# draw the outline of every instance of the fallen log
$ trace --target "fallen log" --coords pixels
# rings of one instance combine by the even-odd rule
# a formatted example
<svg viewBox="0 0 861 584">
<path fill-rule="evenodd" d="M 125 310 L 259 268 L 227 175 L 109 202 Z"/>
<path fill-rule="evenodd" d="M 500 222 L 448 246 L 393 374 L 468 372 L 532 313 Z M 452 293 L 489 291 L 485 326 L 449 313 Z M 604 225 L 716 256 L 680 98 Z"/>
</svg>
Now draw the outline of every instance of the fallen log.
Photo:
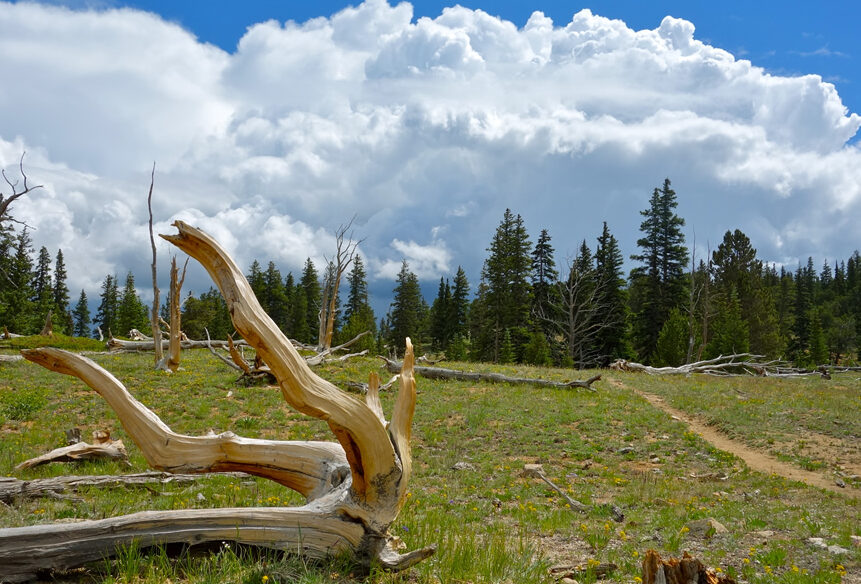
<svg viewBox="0 0 861 584">
<path fill-rule="evenodd" d="M 67 491 L 74 491 L 82 487 L 114 487 L 118 486 L 150 488 L 149 485 L 183 484 L 199 480 L 202 475 L 188 474 L 175 474 L 163 472 L 147 472 L 124 475 L 100 475 L 64 476 L 27 480 L 23 480 L 12 477 L 0 477 L 0 501 L 10 503 L 19 498 L 31 498 L 48 497 L 52 498 Z M 248 478 L 246 473 L 235 472 L 233 473 L 213 473 L 205 476 L 225 476 L 237 478 Z"/>
<path fill-rule="evenodd" d="M 236 329 L 271 368 L 286 402 L 301 412 L 326 421 L 338 442 L 253 440 L 230 433 L 197 437 L 176 434 L 144 405 L 137 401 L 115 377 L 88 358 L 50 347 L 23 351 L 25 358 L 54 371 L 78 377 L 106 399 L 152 468 L 193 473 L 216 471 L 241 471 L 270 479 L 303 494 L 309 503 L 297 508 L 239 508 L 151 511 L 94 521 L 0 529 L 0 563 L 9 582 L 28 580 L 46 569 L 66 569 L 115 554 L 118 547 L 135 542 L 144 547 L 158 544 L 231 541 L 292 551 L 316 558 L 348 551 L 363 566 L 377 565 L 391 571 L 405 569 L 435 553 L 433 546 L 400 555 L 389 529 L 406 500 L 412 467 L 410 440 L 416 397 L 413 348 L 408 338 L 400 382 L 390 421 L 386 423 L 373 377 L 364 402 L 316 375 L 258 303 L 241 269 L 210 236 L 181 222 L 175 222 L 179 235 L 163 237 L 202 263 L 220 289 Z"/>
<path fill-rule="evenodd" d="M 135 352 L 152 351 L 156 348 L 153 340 L 134 341 L 130 340 L 119 339 L 115 337 L 111 337 L 106 344 L 108 350 L 112 352 Z M 215 340 L 211 341 L 193 340 L 185 340 L 180 343 L 181 349 L 207 349 L 210 345 L 219 348 L 227 348 L 229 341 Z M 164 350 L 169 349 L 170 340 L 163 339 L 161 345 Z M 241 340 L 236 342 L 237 345 L 247 345 L 247 342 Z"/>
<path fill-rule="evenodd" d="M 627 372 L 639 372 L 651 375 L 688 375 L 696 373 L 718 376 L 735 376 L 742 375 L 776 377 L 784 378 L 817 375 L 827 378 L 827 371 L 822 370 L 814 371 L 792 368 L 785 365 L 781 360 L 764 361 L 757 361 L 764 356 L 747 353 L 717 356 L 711 359 L 694 362 L 675 367 L 654 367 L 619 358 L 611 364 L 610 369 Z"/>
<path fill-rule="evenodd" d="M 586 380 L 576 380 L 568 382 L 559 382 L 545 379 L 513 377 L 495 373 L 471 372 L 444 368 L 415 366 L 413 371 L 417 374 L 429 379 L 450 380 L 518 384 L 527 384 L 564 389 L 577 388 L 582 388 L 595 391 L 591 384 L 601 379 L 601 375 L 596 375 Z M 385 361 L 387 370 L 392 373 L 398 373 L 400 365 L 398 362 L 383 356 L 378 356 Z"/>
</svg>

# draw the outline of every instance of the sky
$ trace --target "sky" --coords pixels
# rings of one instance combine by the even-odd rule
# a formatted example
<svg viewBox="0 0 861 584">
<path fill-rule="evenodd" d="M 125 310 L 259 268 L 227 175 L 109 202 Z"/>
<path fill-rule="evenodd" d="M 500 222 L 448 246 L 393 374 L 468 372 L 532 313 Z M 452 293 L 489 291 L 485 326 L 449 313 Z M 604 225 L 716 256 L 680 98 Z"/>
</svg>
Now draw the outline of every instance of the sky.
<svg viewBox="0 0 861 584">
<path fill-rule="evenodd" d="M 106 274 L 135 272 L 143 300 L 151 299 L 146 202 L 152 164 L 156 163 L 153 209 L 158 232 L 171 233 L 170 223 L 179 218 L 213 233 L 244 268 L 256 258 L 297 274 L 308 256 L 319 266 L 334 253 L 334 230 L 352 217 L 378 317 L 385 312 L 403 258 L 418 275 L 431 301 L 440 277 L 451 277 L 462 264 L 475 290 L 489 243 L 506 207 L 522 215 L 533 242 L 542 228 L 549 230 L 559 264 L 568 261 L 584 238 L 592 248 L 605 220 L 626 257 L 636 252 L 640 220 L 652 190 L 669 177 L 676 191 L 688 241 L 701 260 L 727 230 L 742 229 L 763 259 L 792 269 L 812 255 L 817 265 L 846 258 L 861 245 L 861 154 L 857 141 L 861 107 L 856 24 L 861 8 L 847 2 L 554 2 L 391 3 L 373 0 L 352 7 L 343 2 L 95 2 L 0 3 L 0 165 L 13 177 L 22 151 L 29 180 L 46 187 L 15 203 L 14 215 L 31 226 L 35 248 L 63 249 L 73 298 L 83 289 L 94 299 Z M 185 286 L 198 295 L 212 285 L 201 268 L 192 268 Z M 166 276 L 170 247 L 160 243 L 161 272 Z"/>
</svg>

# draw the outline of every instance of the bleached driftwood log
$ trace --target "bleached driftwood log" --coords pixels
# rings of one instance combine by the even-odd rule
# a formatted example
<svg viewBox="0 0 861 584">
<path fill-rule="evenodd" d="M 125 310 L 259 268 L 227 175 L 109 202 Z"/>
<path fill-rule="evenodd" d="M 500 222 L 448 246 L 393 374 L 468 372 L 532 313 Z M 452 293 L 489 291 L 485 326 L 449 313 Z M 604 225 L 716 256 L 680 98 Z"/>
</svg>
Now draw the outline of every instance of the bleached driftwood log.
<svg viewBox="0 0 861 584">
<path fill-rule="evenodd" d="M 17 465 L 14 469 L 18 470 L 30 468 L 53 462 L 66 462 L 99 459 L 128 460 L 128 455 L 122 440 L 112 440 L 108 431 L 95 431 L 93 435 L 93 443 L 77 441 L 64 447 L 57 448 L 37 457 L 25 461 Z"/>
<path fill-rule="evenodd" d="M 577 388 L 582 388 L 595 391 L 591 384 L 601 379 L 601 375 L 596 375 L 586 380 L 575 380 L 568 382 L 559 382 L 545 379 L 533 378 L 513 377 L 495 373 L 471 372 L 444 368 L 415 366 L 413 371 L 419 375 L 431 379 L 470 381 L 477 381 L 495 383 L 527 384 L 564 389 Z M 397 373 L 400 367 L 400 363 L 385 357 L 379 356 L 385 361 L 387 370 L 393 373 Z"/>
<path fill-rule="evenodd" d="M 184 472 L 241 471 L 271 479 L 304 495 L 309 503 L 297 508 L 237 508 L 152 511 L 94 521 L 0 529 L 0 564 L 8 581 L 22 581 L 47 568 L 64 569 L 114 554 L 117 547 L 135 541 L 141 546 L 179 542 L 232 541 L 294 551 L 318 558 L 347 550 L 362 564 L 376 563 L 389 570 L 402 570 L 433 554 L 433 547 L 402 554 L 396 553 L 388 530 L 406 499 L 411 467 L 410 437 L 416 397 L 412 348 L 409 339 L 391 421 L 386 423 L 378 394 L 379 379 L 373 373 L 365 403 L 350 395 L 315 374 L 257 302 L 240 268 L 215 241 L 199 230 L 177 221 L 178 235 L 163 237 L 202 263 L 222 292 L 236 329 L 265 360 L 279 384 L 284 399 L 298 411 L 326 421 L 339 442 L 275 441 L 243 438 L 228 432 L 215 436 L 192 437 L 175 433 L 153 413 L 132 397 L 115 377 L 88 358 L 52 348 L 24 351 L 24 357 L 51 370 L 79 377 L 106 399 L 151 466 L 163 470 Z"/>
<path fill-rule="evenodd" d="M 747 375 L 769 377 L 800 377 L 814 375 L 827 376 L 827 371 L 822 367 L 815 371 L 793 368 L 778 360 L 766 361 L 760 361 L 764 356 L 748 353 L 717 356 L 711 359 L 699 361 L 678 366 L 654 367 L 622 359 L 618 359 L 610 365 L 610 369 L 628 372 L 642 372 L 651 375 L 688 375 L 696 373 L 718 376 Z"/>
<path fill-rule="evenodd" d="M 152 339 L 148 340 L 138 341 L 119 339 L 115 337 L 111 337 L 106 344 L 108 350 L 114 352 L 141 352 L 154 350 L 154 343 Z M 229 341 L 221 340 L 214 340 L 210 341 L 200 340 L 184 340 L 180 342 L 180 346 L 183 350 L 192 349 L 206 349 L 210 346 L 218 348 L 227 348 Z M 169 339 L 163 339 L 161 345 L 164 350 L 169 349 Z M 248 345 L 245 341 L 240 340 L 235 342 L 238 345 Z"/>
</svg>

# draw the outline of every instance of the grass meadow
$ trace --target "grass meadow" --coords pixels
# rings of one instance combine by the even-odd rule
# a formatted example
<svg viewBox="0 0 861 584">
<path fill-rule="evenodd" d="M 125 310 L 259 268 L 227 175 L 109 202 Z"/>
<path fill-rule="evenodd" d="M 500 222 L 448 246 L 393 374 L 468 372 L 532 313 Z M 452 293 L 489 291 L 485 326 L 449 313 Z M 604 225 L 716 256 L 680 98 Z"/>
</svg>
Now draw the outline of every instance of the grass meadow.
<svg viewBox="0 0 861 584">
<path fill-rule="evenodd" d="M 413 447 L 414 471 L 408 501 L 392 529 L 410 549 L 437 544 L 437 554 L 406 572 L 359 574 L 347 557 L 314 563 L 295 556 L 232 546 L 203 550 L 125 549 L 116 557 L 58 577 L 61 581 L 111 583 L 272 583 L 276 582 L 469 583 L 554 583 L 553 566 L 580 566 L 579 584 L 595 582 L 595 565 L 611 562 L 618 567 L 606 578 L 613 582 L 638 582 L 641 556 L 651 547 L 667 557 L 688 552 L 742 583 L 861 583 L 861 484 L 853 474 L 861 459 L 861 380 L 857 373 L 835 376 L 834 380 L 688 377 L 658 377 L 603 371 L 595 392 L 516 385 L 432 381 L 419 378 Z M 26 362 L 0 363 L 0 475 L 27 479 L 68 474 L 118 474 L 148 470 L 145 461 L 102 398 L 81 383 Z M 192 434 L 230 430 L 243 436 L 276 439 L 333 439 L 325 424 L 290 410 L 275 387 L 239 385 L 236 374 L 205 351 L 186 351 L 180 371 L 170 376 L 153 370 L 151 354 L 92 354 L 175 431 Z M 23 499 L 0 505 L 0 527 L 108 517 L 142 510 L 229 506 L 278 506 L 302 504 L 301 497 L 265 480 L 209 477 L 187 485 L 164 484 L 153 488 L 90 488 L 75 493 L 79 500 Z M 846 492 L 824 490 L 749 470 L 738 457 L 712 447 L 683 423 L 648 403 L 633 388 L 663 397 L 672 406 L 702 420 L 737 441 L 832 479 L 843 477 Z M 25 471 L 14 471 L 15 464 L 65 444 L 64 430 L 79 426 L 86 438 L 95 429 L 108 429 L 127 444 L 130 464 L 103 461 L 48 465 Z M 564 380 L 589 377 L 596 372 L 446 362 L 447 367 L 491 370 L 508 374 Z M 322 376 L 344 387 L 344 381 L 366 381 L 370 371 L 381 369 L 378 359 L 361 358 L 317 369 Z M 579 513 L 540 479 L 521 476 L 526 463 L 541 463 L 548 478 L 589 509 Z M 724 526 L 727 533 L 696 533 L 687 526 L 694 520 L 712 518 Z M 814 537 L 842 551 L 822 549 L 808 540 Z M 389 413 L 394 395 L 385 393 L 383 404 Z"/>
</svg>

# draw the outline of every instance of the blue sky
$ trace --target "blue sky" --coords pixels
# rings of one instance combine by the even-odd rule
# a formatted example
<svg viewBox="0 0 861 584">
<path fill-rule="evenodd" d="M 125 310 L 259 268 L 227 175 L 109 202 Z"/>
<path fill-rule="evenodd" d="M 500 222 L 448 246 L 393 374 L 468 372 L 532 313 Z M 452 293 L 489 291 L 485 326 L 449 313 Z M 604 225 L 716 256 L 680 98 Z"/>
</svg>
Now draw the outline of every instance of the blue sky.
<svg viewBox="0 0 861 584">
<path fill-rule="evenodd" d="M 855 37 L 861 8 L 849 3 L 751 2 L 600 2 L 587 5 L 543 1 L 470 3 L 443 11 L 446 2 L 416 2 L 412 6 L 369 0 L 354 7 L 332 2 L 73 2 L 0 3 L 0 77 L 13 81 L 0 89 L 0 166 L 13 174 L 23 150 L 29 175 L 46 188 L 17 205 L 18 217 L 32 226 L 35 248 L 63 249 L 73 291 L 84 289 L 94 299 L 106 273 L 148 275 L 150 257 L 145 202 L 152 161 L 157 163 L 154 212 L 160 232 L 179 218 L 212 232 L 244 267 L 256 258 L 297 274 L 308 256 L 320 265 L 333 250 L 335 229 L 354 215 L 377 312 L 383 314 L 403 258 L 430 292 L 462 264 L 475 290 L 489 241 L 506 208 L 522 215 L 531 237 L 548 228 L 561 265 L 586 241 L 592 248 L 606 220 L 626 257 L 636 252 L 640 215 L 653 189 L 669 176 L 676 190 L 689 244 L 700 260 L 730 230 L 744 230 L 764 260 L 793 269 L 812 255 L 817 266 L 845 259 L 860 245 L 861 189 L 859 42 Z M 199 293 L 211 285 L 202 269 L 190 272 L 186 288 Z"/>
</svg>

